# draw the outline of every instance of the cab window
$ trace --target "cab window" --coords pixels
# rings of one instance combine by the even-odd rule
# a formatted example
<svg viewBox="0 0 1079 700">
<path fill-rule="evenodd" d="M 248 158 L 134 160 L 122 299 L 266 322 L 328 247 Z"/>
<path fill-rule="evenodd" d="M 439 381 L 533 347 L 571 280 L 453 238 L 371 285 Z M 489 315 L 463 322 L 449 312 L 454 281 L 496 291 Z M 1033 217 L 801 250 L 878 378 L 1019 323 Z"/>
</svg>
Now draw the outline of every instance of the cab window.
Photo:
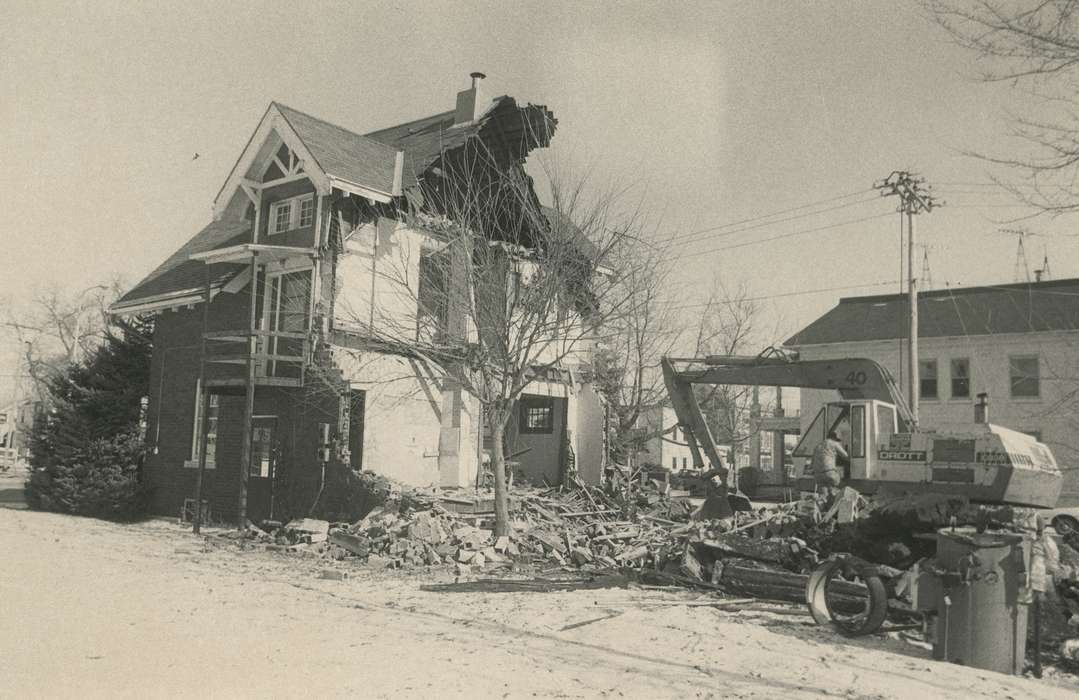
<svg viewBox="0 0 1079 700">
<path fill-rule="evenodd" d="M 865 405 L 852 405 L 851 410 L 850 455 L 853 458 L 865 457 Z"/>
</svg>

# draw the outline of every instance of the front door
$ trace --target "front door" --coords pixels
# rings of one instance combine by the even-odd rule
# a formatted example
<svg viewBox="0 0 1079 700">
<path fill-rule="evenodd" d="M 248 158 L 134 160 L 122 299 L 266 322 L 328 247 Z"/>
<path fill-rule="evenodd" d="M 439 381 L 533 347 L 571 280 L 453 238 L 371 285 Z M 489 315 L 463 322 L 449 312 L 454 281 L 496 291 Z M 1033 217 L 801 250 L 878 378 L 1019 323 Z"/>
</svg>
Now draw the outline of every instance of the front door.
<svg viewBox="0 0 1079 700">
<path fill-rule="evenodd" d="M 276 416 L 254 416 L 252 420 L 251 449 L 251 460 L 248 473 L 248 519 L 255 523 L 268 519 L 273 519 L 273 487 L 277 446 L 275 435 L 277 420 Z"/>
</svg>

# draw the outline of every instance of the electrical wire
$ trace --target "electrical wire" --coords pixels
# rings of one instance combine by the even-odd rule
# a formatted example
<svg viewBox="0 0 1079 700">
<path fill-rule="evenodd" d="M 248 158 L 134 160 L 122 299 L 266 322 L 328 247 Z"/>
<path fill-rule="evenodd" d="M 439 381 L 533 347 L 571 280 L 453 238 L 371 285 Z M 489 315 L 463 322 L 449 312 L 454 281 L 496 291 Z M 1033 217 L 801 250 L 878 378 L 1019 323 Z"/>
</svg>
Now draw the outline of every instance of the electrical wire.
<svg viewBox="0 0 1079 700">
<path fill-rule="evenodd" d="M 667 259 L 670 261 L 675 261 L 691 257 L 698 257 L 721 251 L 730 250 L 793 237 L 832 229 L 894 215 L 894 211 L 883 213 L 811 228 L 786 233 L 768 237 L 700 251 L 690 251 Z"/>
<path fill-rule="evenodd" d="M 733 235 L 744 232 L 813 216 L 861 204 L 880 200 L 879 196 L 871 197 L 826 208 L 770 221 L 765 221 L 731 231 L 716 232 L 728 226 L 724 225 L 708 228 L 673 236 L 664 242 L 668 243 L 678 241 L 682 243 L 687 243 L 689 239 L 700 240 L 718 238 Z M 712 233 L 709 237 L 702 234 Z M 763 219 L 771 217 L 759 217 Z"/>
<path fill-rule="evenodd" d="M 705 308 L 711 306 L 725 304 L 767 300 L 779 298 L 825 293 L 855 289 L 885 286 L 895 284 L 896 280 L 883 281 L 796 291 L 749 297 L 714 299 L 707 302 L 672 306 L 667 310 L 682 310 L 696 308 Z"/>
</svg>

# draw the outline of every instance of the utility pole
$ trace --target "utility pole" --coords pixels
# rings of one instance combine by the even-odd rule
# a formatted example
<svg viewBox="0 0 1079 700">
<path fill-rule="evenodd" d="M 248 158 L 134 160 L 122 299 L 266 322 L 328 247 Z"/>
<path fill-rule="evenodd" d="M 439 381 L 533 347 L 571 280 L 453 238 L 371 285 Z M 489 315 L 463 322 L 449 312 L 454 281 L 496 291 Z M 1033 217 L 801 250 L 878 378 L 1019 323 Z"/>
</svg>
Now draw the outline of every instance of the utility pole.
<svg viewBox="0 0 1079 700">
<path fill-rule="evenodd" d="M 908 339 L 908 398 L 914 423 L 917 424 L 919 416 L 918 315 L 917 293 L 918 287 L 918 278 L 915 274 L 915 265 L 914 261 L 916 245 L 915 215 L 924 212 L 931 212 L 935 206 L 942 206 L 944 202 L 938 202 L 929 192 L 924 179 L 905 171 L 893 171 L 888 177 L 873 186 L 880 191 L 882 196 L 898 196 L 900 200 L 899 213 L 906 216 L 908 236 L 908 293 L 910 313 Z"/>
</svg>

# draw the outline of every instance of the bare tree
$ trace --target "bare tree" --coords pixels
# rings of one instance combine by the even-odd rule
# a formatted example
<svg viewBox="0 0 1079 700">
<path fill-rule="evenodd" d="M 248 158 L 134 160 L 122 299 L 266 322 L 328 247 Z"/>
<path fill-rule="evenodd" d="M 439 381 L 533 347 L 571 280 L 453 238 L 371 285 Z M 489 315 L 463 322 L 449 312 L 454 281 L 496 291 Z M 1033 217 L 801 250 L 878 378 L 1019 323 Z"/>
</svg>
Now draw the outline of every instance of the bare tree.
<svg viewBox="0 0 1079 700">
<path fill-rule="evenodd" d="M 1020 153 L 970 153 L 992 164 L 1001 166 L 1009 174 L 995 180 L 1022 202 L 1052 216 L 1079 210 L 1079 192 L 1076 188 L 1076 178 L 1079 173 L 1079 107 L 1075 96 L 1079 78 L 1079 6 L 1072 0 L 1042 0 L 1034 3 L 1011 0 L 924 0 L 931 19 L 944 28 L 957 43 L 975 54 L 982 69 L 978 79 L 988 82 L 1005 82 L 1024 92 L 1024 112 L 1012 116 L 1011 136 L 1021 144 Z"/>
<path fill-rule="evenodd" d="M 90 353 L 100 344 L 109 325 L 108 307 L 121 288 L 118 281 L 108 285 L 99 284 L 74 292 L 53 287 L 35 294 L 30 303 L 21 309 L 13 308 L 2 324 L 10 329 L 21 348 L 21 362 L 32 383 L 35 397 L 47 397 L 47 382 Z"/>
<path fill-rule="evenodd" d="M 650 431 L 642 433 L 637 429 L 646 413 L 669 403 L 659 359 L 672 353 L 684 336 L 686 328 L 671 297 L 664 294 L 670 274 L 670 264 L 664 261 L 660 250 L 645 244 L 633 245 L 634 258 L 623 262 L 617 284 L 621 285 L 628 302 L 624 313 L 604 324 L 601 341 L 598 345 L 594 362 L 594 378 L 610 409 L 612 423 L 609 427 L 609 452 L 615 459 L 624 460 L 629 451 L 637 448 L 646 441 L 672 430 L 675 426 L 654 425 Z"/>
<path fill-rule="evenodd" d="M 760 312 L 759 304 L 750 298 L 748 287 L 744 283 L 731 293 L 718 278 L 714 283 L 707 301 L 694 327 L 694 352 L 695 356 L 745 354 L 747 350 L 759 347 L 757 324 Z M 717 385 L 709 387 L 702 386 L 697 388 L 702 411 L 718 441 L 730 444 L 736 449 L 750 438 L 756 429 L 751 420 L 752 387 L 738 385 Z"/>
<path fill-rule="evenodd" d="M 618 191 L 594 191 L 587 179 L 568 180 L 557 177 L 551 168 L 543 169 L 550 181 L 551 206 L 542 206 L 520 161 L 509 161 L 477 140 L 444 156 L 440 166 L 421 183 L 421 194 L 394 215 L 416 234 L 415 246 L 400 245 L 399 264 L 378 273 L 379 280 L 392 286 L 380 292 L 378 312 L 373 301 L 369 318 L 354 318 L 355 324 L 368 327 L 369 346 L 404 358 L 424 375 L 461 388 L 477 400 L 491 434 L 497 534 L 509 533 L 505 433 L 517 401 L 533 381 L 565 376 L 566 368 L 586 364 L 601 328 L 626 318 L 640 301 L 632 284 L 627 284 L 623 266 L 629 264 L 641 228 L 637 211 L 620 212 Z"/>
</svg>

